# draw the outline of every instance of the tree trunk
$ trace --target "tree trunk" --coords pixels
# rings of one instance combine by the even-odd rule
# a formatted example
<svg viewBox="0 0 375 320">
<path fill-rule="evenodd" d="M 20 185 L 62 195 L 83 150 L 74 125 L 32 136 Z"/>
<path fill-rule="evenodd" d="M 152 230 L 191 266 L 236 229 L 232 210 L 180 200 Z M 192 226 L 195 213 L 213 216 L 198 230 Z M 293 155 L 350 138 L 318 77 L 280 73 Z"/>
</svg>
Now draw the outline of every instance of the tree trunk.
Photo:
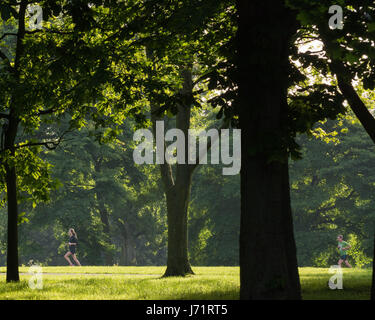
<svg viewBox="0 0 375 320">
<path fill-rule="evenodd" d="M 240 251 L 240 299 L 300 299 L 300 289 L 289 192 L 288 157 L 284 139 L 287 131 L 287 122 L 288 52 L 290 39 L 294 31 L 294 19 L 284 7 L 283 3 L 268 0 L 256 1 L 237 0 L 239 16 L 238 46 L 239 80 L 239 116 L 242 140 Z"/>
<path fill-rule="evenodd" d="M 18 258 L 18 208 L 17 197 L 16 174 L 16 170 L 14 166 L 10 166 L 12 167 L 7 167 L 6 179 L 7 193 L 8 215 L 8 223 L 7 246 L 7 271 L 6 282 L 19 281 Z"/>
<path fill-rule="evenodd" d="M 172 166 L 168 163 L 160 164 L 160 170 L 166 196 L 167 208 L 168 234 L 168 239 L 167 268 L 164 276 L 184 276 L 187 274 L 193 274 L 188 255 L 188 210 L 193 172 L 196 166 L 188 164 L 188 130 L 190 127 L 190 120 L 192 103 L 189 98 L 192 97 L 193 84 L 192 83 L 192 75 L 189 69 L 181 69 L 181 76 L 184 81 L 180 94 L 185 98 L 186 102 L 184 105 L 178 105 L 178 112 L 176 116 L 176 128 L 180 129 L 184 133 L 185 141 L 185 164 L 176 164 L 176 177 L 174 180 Z M 152 116 L 154 135 L 156 138 L 156 120 L 161 120 L 155 115 L 156 108 L 152 105 Z"/>
<path fill-rule="evenodd" d="M 193 274 L 191 266 L 189 262 L 188 253 L 188 227 L 187 223 L 188 215 L 188 208 L 190 196 L 191 182 L 191 175 L 187 175 L 185 181 L 172 189 L 166 192 L 167 204 L 168 236 L 168 248 L 167 267 L 164 276 L 183 276 L 187 274 Z"/>
<path fill-rule="evenodd" d="M 123 239 L 122 253 L 121 264 L 126 266 L 131 265 L 136 265 L 136 255 L 134 242 L 129 231 L 129 229 L 128 225 L 125 221 L 120 227 L 121 227 Z"/>
<path fill-rule="evenodd" d="M 17 177 L 15 165 L 14 163 L 7 163 L 5 167 L 6 169 L 7 204 L 8 217 L 7 236 L 7 271 L 6 282 L 19 281 L 18 260 L 18 211 L 17 188 Z M 14 145 L 18 126 L 18 122 L 11 117 L 8 128 L 5 134 L 5 149 L 10 150 L 10 154 L 13 158 L 15 154 Z"/>
<path fill-rule="evenodd" d="M 18 258 L 18 211 L 17 188 L 17 175 L 15 165 L 7 163 L 5 167 L 6 171 L 7 200 L 8 212 L 8 217 L 7 252 L 7 272 L 6 281 L 8 282 L 19 281 Z M 18 29 L 16 50 L 14 62 L 14 75 L 17 82 L 20 80 L 20 61 L 24 48 L 23 41 L 25 33 L 25 20 L 26 8 L 28 4 L 27 0 L 22 0 L 20 4 L 18 15 Z M 15 157 L 15 150 L 14 146 L 17 134 L 19 121 L 17 115 L 16 108 L 17 110 L 17 98 L 16 94 L 12 94 L 8 127 L 5 133 L 5 149 L 10 151 L 10 156 Z"/>
</svg>

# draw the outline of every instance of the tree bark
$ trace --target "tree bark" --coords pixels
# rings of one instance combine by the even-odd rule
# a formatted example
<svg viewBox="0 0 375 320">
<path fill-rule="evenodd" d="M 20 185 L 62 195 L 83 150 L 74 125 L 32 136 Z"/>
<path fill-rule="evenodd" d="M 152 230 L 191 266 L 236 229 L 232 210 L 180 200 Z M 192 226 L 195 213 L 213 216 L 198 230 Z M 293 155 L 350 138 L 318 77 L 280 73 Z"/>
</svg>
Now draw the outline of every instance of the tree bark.
<svg viewBox="0 0 375 320">
<path fill-rule="evenodd" d="M 287 111 L 288 55 L 290 40 L 296 28 L 294 17 L 284 7 L 284 3 L 267 0 L 257 1 L 236 0 L 239 16 L 238 44 L 239 102 L 239 118 L 242 137 L 241 202 L 240 245 L 240 299 L 301 299 L 300 288 L 293 228 L 289 189 L 288 158 L 285 142 Z"/>
</svg>

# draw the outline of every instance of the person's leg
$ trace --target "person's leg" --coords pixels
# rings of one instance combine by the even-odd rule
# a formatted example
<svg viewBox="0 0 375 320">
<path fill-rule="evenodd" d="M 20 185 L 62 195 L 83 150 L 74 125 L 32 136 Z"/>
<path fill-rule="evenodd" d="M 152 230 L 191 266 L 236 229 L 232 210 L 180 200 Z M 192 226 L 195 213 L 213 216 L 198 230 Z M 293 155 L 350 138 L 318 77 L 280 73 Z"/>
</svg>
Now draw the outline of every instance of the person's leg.
<svg viewBox="0 0 375 320">
<path fill-rule="evenodd" d="M 338 265 L 341 269 L 341 265 L 343 261 L 343 260 L 340 258 L 338 262 Z"/>
<path fill-rule="evenodd" d="M 345 264 L 350 268 L 351 268 L 353 267 L 349 264 L 348 260 L 345 260 Z"/>
<path fill-rule="evenodd" d="M 81 265 L 76 256 L 76 254 L 73 254 L 72 256 L 74 260 L 77 264 L 78 266 L 82 266 Z"/>
<path fill-rule="evenodd" d="M 70 254 L 71 256 L 71 252 L 68 251 L 64 256 L 64 257 L 68 262 L 70 266 L 74 266 L 73 265 L 70 259 L 69 258 Z"/>
</svg>

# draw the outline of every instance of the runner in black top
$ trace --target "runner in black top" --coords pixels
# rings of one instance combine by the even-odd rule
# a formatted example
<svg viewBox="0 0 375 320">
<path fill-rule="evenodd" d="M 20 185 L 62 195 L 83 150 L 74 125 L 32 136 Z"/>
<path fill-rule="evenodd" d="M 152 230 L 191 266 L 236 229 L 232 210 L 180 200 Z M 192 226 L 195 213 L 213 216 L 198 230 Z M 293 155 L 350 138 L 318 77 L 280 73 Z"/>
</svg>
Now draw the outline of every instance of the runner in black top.
<svg viewBox="0 0 375 320">
<path fill-rule="evenodd" d="M 69 251 L 73 254 L 75 254 L 76 250 L 76 247 L 78 243 L 78 241 L 74 235 L 72 235 L 69 239 Z"/>
<path fill-rule="evenodd" d="M 77 265 L 81 266 L 81 265 L 77 258 L 75 253 L 76 251 L 76 247 L 78 243 L 76 231 L 75 233 L 74 229 L 70 228 L 68 233 L 70 237 L 69 240 L 69 250 L 64 256 L 64 257 L 68 262 L 70 266 L 74 266 L 70 260 L 69 256 L 72 255 L 73 258 Z"/>
</svg>

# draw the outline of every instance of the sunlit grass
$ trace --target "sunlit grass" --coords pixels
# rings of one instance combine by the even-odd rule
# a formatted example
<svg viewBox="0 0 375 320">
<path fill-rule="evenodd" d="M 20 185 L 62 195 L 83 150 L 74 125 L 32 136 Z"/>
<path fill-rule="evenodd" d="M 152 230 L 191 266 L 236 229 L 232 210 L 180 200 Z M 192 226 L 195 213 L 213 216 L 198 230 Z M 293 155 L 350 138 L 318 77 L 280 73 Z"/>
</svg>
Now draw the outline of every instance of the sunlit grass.
<svg viewBox="0 0 375 320">
<path fill-rule="evenodd" d="M 303 298 L 308 300 L 312 299 L 331 300 L 341 300 L 345 299 L 358 300 L 363 300 L 370 299 L 371 281 L 372 272 L 371 269 L 360 269 L 354 268 L 352 269 L 342 268 L 343 284 L 343 290 L 333 290 L 329 289 L 328 284 L 329 279 L 334 275 L 330 273 L 328 268 L 300 268 L 300 278 Z"/>
<path fill-rule="evenodd" d="M 4 274 L 0 276 L 0 282 L 4 283 L 0 287 L 0 299 L 51 299 L 56 300 L 63 299 L 84 300 L 97 299 L 129 299 L 133 300 L 144 299 L 166 300 L 173 299 L 192 299 L 196 300 L 213 299 L 238 299 L 239 291 L 239 269 L 235 267 L 200 267 L 194 268 L 195 276 L 161 278 L 166 267 L 43 267 L 43 290 L 29 289 L 28 282 L 30 275 L 20 275 L 21 282 L 6 284 Z M 28 268 L 20 268 L 20 272 L 27 273 Z M 5 268 L 0 268 L 0 272 L 4 272 Z M 54 272 L 58 275 L 47 274 Z"/>
<path fill-rule="evenodd" d="M 58 266 L 48 266 L 43 268 L 43 273 L 70 273 L 105 274 L 143 274 L 158 275 L 162 275 L 166 268 L 162 266 L 153 266 L 127 267 L 121 266 L 84 266 L 80 267 Z M 20 273 L 28 273 L 29 267 L 20 267 L 19 270 Z M 6 267 L 0 267 L 0 272 L 6 272 Z"/>
<path fill-rule="evenodd" d="M 5 283 L 5 267 L 0 267 L 0 299 L 32 299 L 71 300 L 111 299 L 144 300 L 153 299 L 157 300 L 182 299 L 202 300 L 209 299 L 226 299 L 230 300 L 239 298 L 239 267 L 194 267 L 195 275 L 182 278 L 177 277 L 161 278 L 166 267 L 98 267 L 43 267 L 43 290 L 31 290 L 27 284 L 31 276 L 27 274 L 29 267 L 21 267 L 21 283 Z M 327 283 L 332 275 L 327 268 L 299 268 L 303 299 L 369 299 L 371 284 L 371 269 L 343 269 L 343 290 L 330 290 Z"/>
</svg>

